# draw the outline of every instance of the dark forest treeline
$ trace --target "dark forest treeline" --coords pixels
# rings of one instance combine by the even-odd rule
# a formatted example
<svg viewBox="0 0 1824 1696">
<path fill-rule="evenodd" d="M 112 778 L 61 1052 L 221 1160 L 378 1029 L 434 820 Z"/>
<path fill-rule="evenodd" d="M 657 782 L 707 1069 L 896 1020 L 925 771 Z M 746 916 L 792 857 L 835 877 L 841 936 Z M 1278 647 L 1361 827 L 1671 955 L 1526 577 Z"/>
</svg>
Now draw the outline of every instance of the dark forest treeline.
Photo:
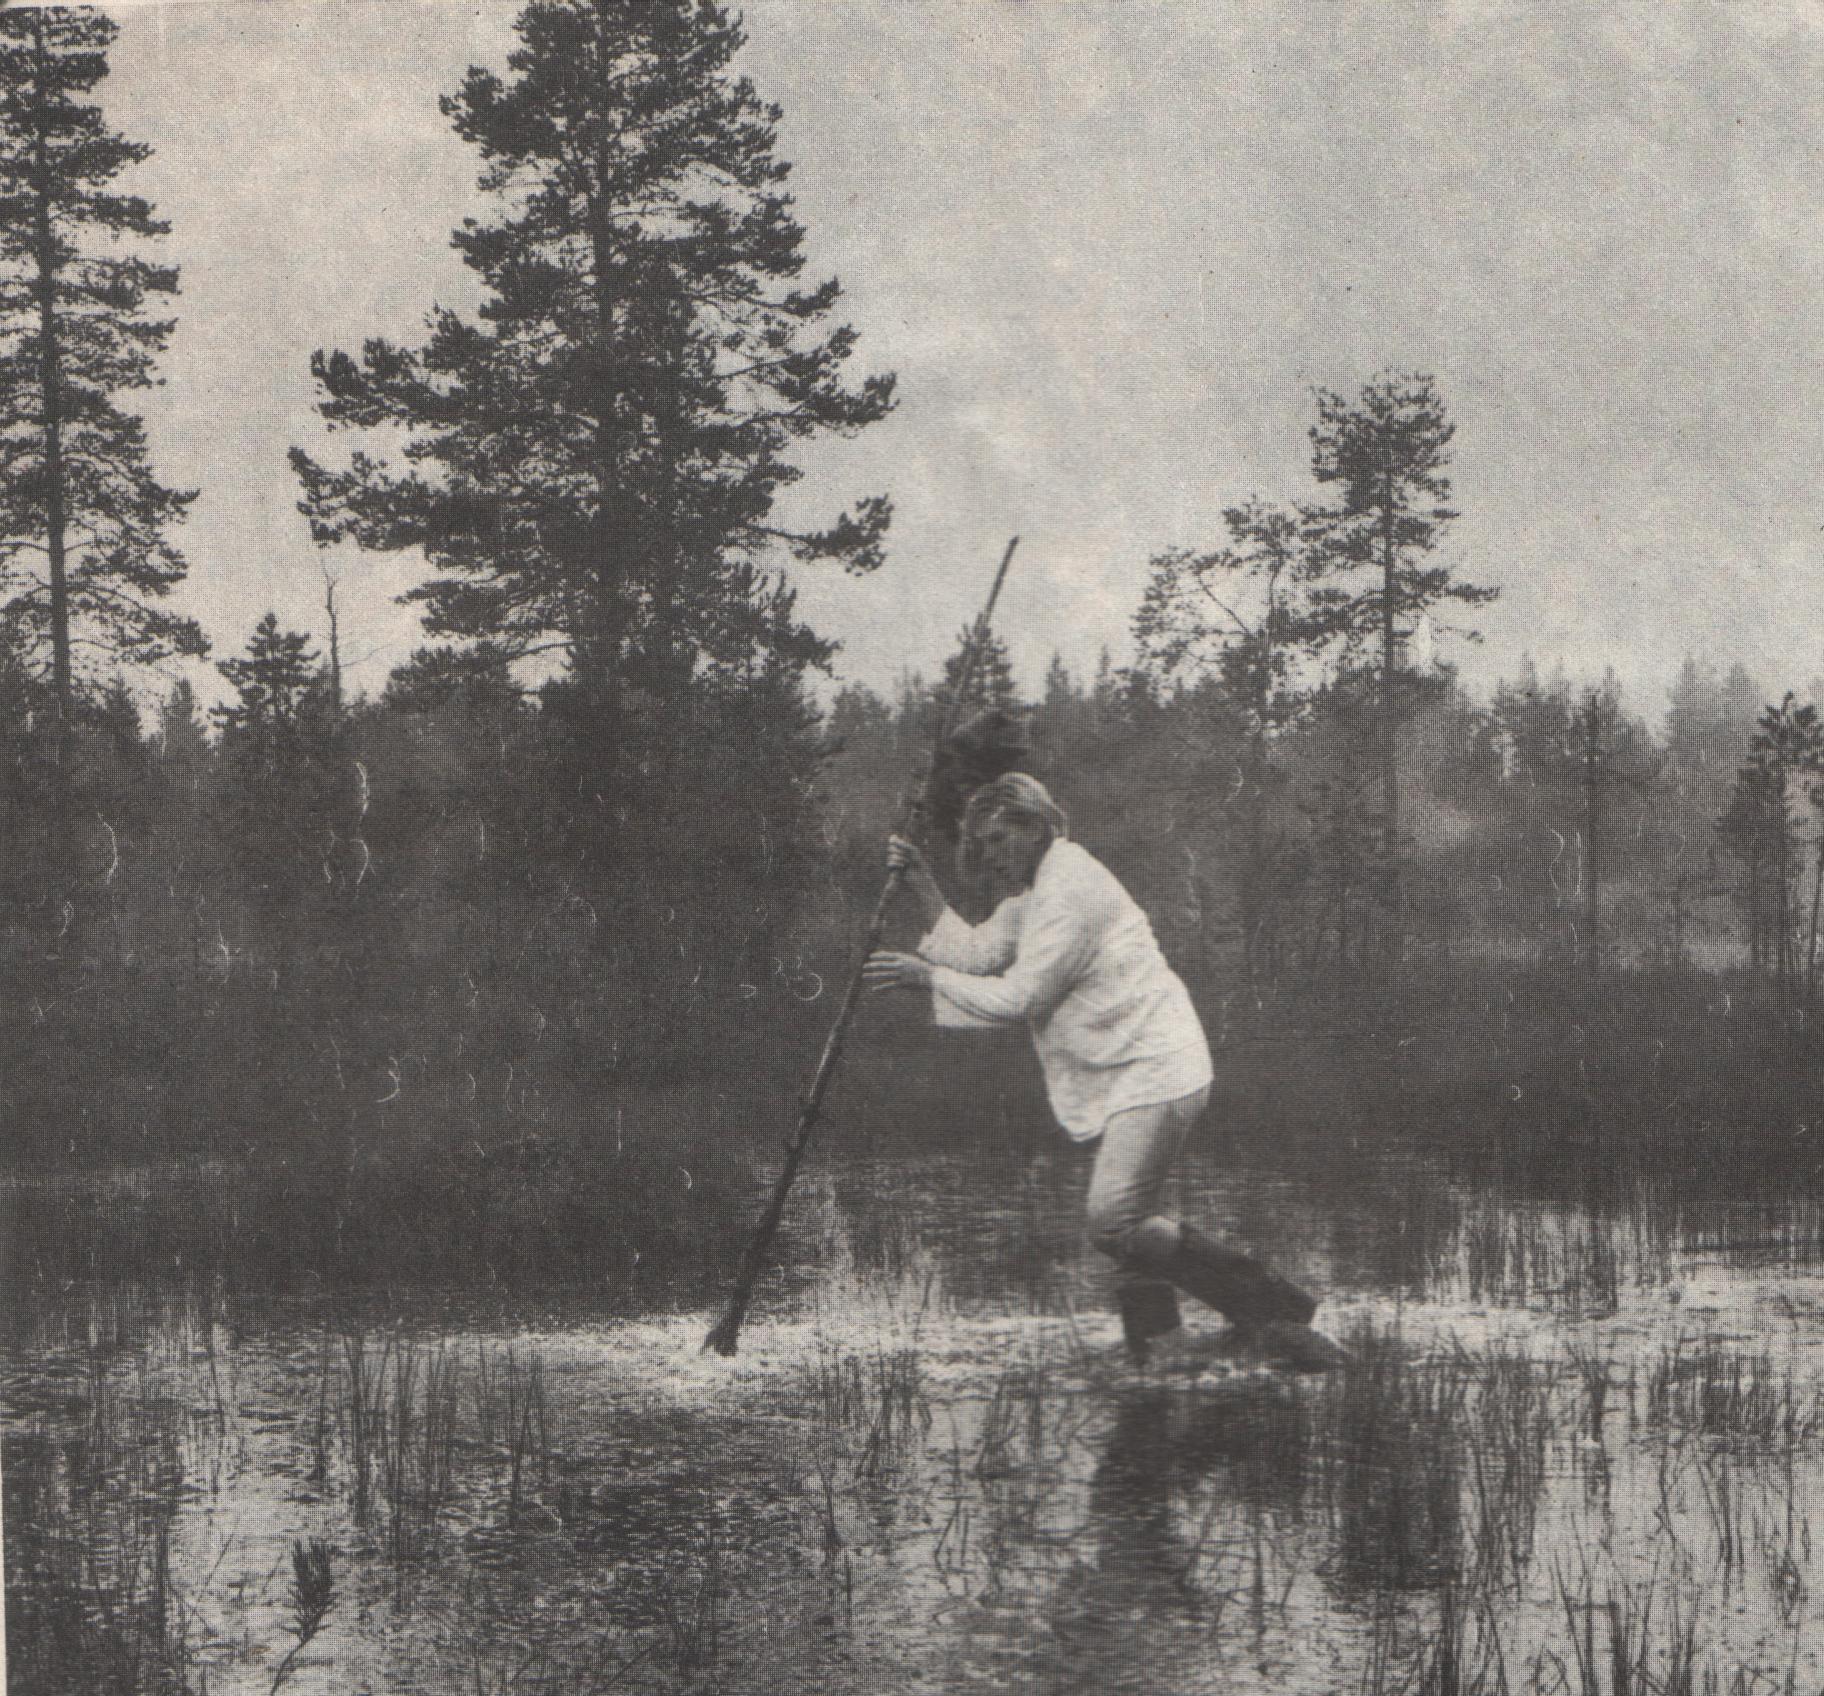
<svg viewBox="0 0 1824 1696">
<path fill-rule="evenodd" d="M 1106 660 L 1095 679 L 1077 680 L 1055 659 L 1030 705 L 1038 769 L 1066 802 L 1081 837 L 1134 884 L 1179 964 L 1197 979 L 1245 985 L 1263 997 L 1326 995 L 1347 984 L 1380 985 L 1457 960 L 1588 967 L 1750 964 L 1752 936 L 1773 925 L 1774 874 L 1754 861 L 1731 816 L 1765 709 L 1740 666 L 1723 675 L 1687 660 L 1658 726 L 1628 710 L 1612 677 L 1586 687 L 1528 667 L 1479 703 L 1442 667 L 1407 684 L 1421 699 L 1404 719 L 1398 740 L 1401 825 L 1395 854 L 1402 892 L 1398 962 L 1393 959 L 1374 694 L 1358 677 L 1320 683 L 1298 719 L 1259 748 L 1249 718 L 1218 679 L 1174 687 L 1142 667 L 1116 671 Z M 842 751 L 828 773 L 843 818 L 887 819 L 898 774 L 917 753 L 930 718 L 916 689 L 890 702 L 857 685 L 834 698 L 829 722 Z M 1796 930 L 1801 883 L 1815 873 L 1818 820 L 1788 818 L 1788 914 Z"/>
<path fill-rule="evenodd" d="M 881 840 L 929 747 L 936 692 L 909 678 L 894 701 L 849 685 L 820 712 L 804 691 L 758 679 L 698 690 L 630 753 L 613 800 L 589 790 L 591 758 L 562 680 L 525 695 L 497 657 L 424 649 L 373 699 L 345 701 L 308 638 L 266 620 L 224 672 L 237 693 L 206 727 L 185 684 L 172 691 L 148 729 L 123 685 L 84 700 L 70 776 L 80 822 L 74 866 L 53 863 L 55 732 L 39 686 L 18 668 L 0 675 L 0 860 L 9 984 L 47 1018 L 57 996 L 105 979 L 119 997 L 181 982 L 273 1002 L 354 1054 L 385 1007 L 490 1007 L 488 1025 L 567 1045 L 578 1076 L 600 1081 L 714 1073 L 777 1004 L 804 1005 L 842 968 L 879 877 Z M 1491 959 L 1513 965 L 1588 965 L 1592 912 L 1602 965 L 1800 966 L 1808 958 L 1816 830 L 1750 833 L 1769 764 L 1798 797 L 1803 749 L 1770 755 L 1768 725 L 1812 722 L 1805 708 L 1759 708 L 1751 681 L 1686 663 L 1660 728 L 1628 713 L 1612 681 L 1590 690 L 1528 672 L 1477 704 L 1440 669 L 1400 733 L 1402 948 L 1391 958 L 1370 700 L 1331 680 L 1261 756 L 1221 680 L 1171 687 L 1137 668 L 1078 681 L 1057 661 L 1027 702 L 998 648 L 976 692 L 1028 708 L 1037 770 L 1054 784 L 1082 837 L 1132 884 L 1186 975 L 1206 991 L 1296 1001 Z M 602 811 L 614 813 L 614 858 L 601 850 Z M 1599 826 L 1599 886 L 1590 876 L 1592 811 Z"/>
</svg>

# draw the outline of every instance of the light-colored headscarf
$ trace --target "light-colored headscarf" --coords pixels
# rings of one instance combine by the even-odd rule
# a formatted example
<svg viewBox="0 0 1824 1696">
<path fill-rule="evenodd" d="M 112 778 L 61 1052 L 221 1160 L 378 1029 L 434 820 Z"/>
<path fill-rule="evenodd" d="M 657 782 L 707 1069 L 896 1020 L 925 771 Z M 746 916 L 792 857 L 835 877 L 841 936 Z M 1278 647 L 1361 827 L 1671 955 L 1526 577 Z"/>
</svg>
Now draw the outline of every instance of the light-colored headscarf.
<svg viewBox="0 0 1824 1696">
<path fill-rule="evenodd" d="M 1024 772 L 1008 772 L 974 791 L 965 807 L 957 848 L 959 869 L 972 880 L 980 872 L 975 840 L 977 832 L 995 815 L 1035 821 L 1047 828 L 1053 838 L 1068 838 L 1068 815 L 1039 780 Z"/>
<path fill-rule="evenodd" d="M 1068 822 L 1066 813 L 1040 781 L 1027 773 L 1015 771 L 1005 774 L 973 791 L 965 810 L 965 827 L 971 829 L 978 828 L 997 812 L 1038 820 L 1048 825 L 1056 836 L 1068 837 Z"/>
</svg>

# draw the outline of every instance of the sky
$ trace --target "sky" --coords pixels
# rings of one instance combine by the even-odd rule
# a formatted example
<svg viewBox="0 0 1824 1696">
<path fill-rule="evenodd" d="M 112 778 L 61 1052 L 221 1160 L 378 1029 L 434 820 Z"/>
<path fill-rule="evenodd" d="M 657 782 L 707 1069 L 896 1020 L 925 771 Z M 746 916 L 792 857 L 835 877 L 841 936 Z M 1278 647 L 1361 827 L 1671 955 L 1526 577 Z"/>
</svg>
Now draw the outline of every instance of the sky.
<svg viewBox="0 0 1824 1696">
<path fill-rule="evenodd" d="M 1438 644 L 1479 693 L 1531 658 L 1581 679 L 1614 667 L 1635 710 L 1656 718 L 1681 658 L 1745 663 L 1772 696 L 1824 673 L 1824 8 L 1787 4 L 1420 5 L 1206 0 L 747 0 L 745 70 L 785 111 L 780 134 L 815 276 L 839 275 L 861 345 L 852 369 L 898 373 L 898 411 L 856 440 L 810 446 L 790 517 L 823 521 L 862 494 L 888 492 L 897 506 L 887 565 L 870 578 L 800 571 L 801 611 L 841 645 L 838 674 L 887 691 L 904 667 L 933 672 L 981 600 L 1009 535 L 1022 537 L 999 620 L 1023 684 L 1034 691 L 1053 652 L 1086 674 L 1106 644 L 1118 663 L 1155 553 L 1220 543 L 1222 509 L 1244 498 L 1307 499 L 1314 386 L 1351 392 L 1385 369 L 1431 373 L 1456 425 L 1450 564 L 1502 596 L 1475 616 L 1486 640 Z M 350 681 L 374 691 L 418 641 L 413 614 L 394 603 L 422 563 L 311 546 L 285 456 L 293 442 L 334 457 L 313 408 L 309 353 L 379 335 L 415 341 L 430 306 L 474 301 L 448 230 L 481 211 L 475 160 L 436 109 L 472 62 L 504 68 L 516 7 L 440 0 L 171 0 L 112 8 L 122 30 L 100 98 L 113 124 L 156 150 L 134 182 L 173 224 L 167 250 L 184 273 L 177 331 L 145 410 L 156 469 L 202 492 L 180 537 L 193 569 L 177 598 L 229 656 L 267 609 L 322 638 L 325 572 L 334 575 Z"/>
</svg>

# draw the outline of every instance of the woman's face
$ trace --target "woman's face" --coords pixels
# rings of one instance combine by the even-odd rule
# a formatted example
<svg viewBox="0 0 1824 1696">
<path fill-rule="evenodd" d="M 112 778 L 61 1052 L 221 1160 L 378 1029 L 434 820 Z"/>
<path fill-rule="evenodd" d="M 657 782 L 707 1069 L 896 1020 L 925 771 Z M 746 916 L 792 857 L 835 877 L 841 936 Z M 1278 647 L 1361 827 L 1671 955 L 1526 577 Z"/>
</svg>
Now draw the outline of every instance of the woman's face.
<svg viewBox="0 0 1824 1696">
<path fill-rule="evenodd" d="M 981 868 L 997 901 L 1029 887 L 1050 840 L 1050 832 L 1037 820 L 995 813 L 973 832 Z"/>
</svg>

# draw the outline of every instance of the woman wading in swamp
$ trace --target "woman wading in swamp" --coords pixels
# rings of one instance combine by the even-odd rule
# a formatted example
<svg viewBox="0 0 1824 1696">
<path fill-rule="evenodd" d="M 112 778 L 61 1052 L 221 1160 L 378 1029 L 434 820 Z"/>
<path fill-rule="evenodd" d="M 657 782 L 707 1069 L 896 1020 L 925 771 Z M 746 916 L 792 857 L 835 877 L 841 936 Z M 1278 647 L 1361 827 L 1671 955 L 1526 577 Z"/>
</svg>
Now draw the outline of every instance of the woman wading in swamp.
<svg viewBox="0 0 1824 1696">
<path fill-rule="evenodd" d="M 1207 1105 L 1213 1075 L 1208 1044 L 1188 991 L 1164 959 L 1145 914 L 1106 867 L 1068 837 L 1066 815 L 1039 781 L 1016 771 L 976 789 L 964 811 L 957 861 L 964 878 L 983 880 L 997 904 L 988 919 L 972 927 L 950 908 L 922 852 L 901 837 L 890 838 L 888 856 L 921 908 L 927 931 L 916 952 L 876 951 L 863 967 L 870 990 L 928 989 L 938 1027 L 979 1029 L 1024 1022 L 1031 1027 L 1053 1114 L 1073 1141 L 1097 1144 L 1086 1209 L 1089 1240 L 1114 1263 L 1116 1298 L 1128 1350 L 1136 1363 L 1170 1363 L 1181 1328 L 1176 1291 L 1184 1291 L 1225 1315 L 1237 1349 L 1295 1369 L 1320 1370 L 1339 1363 L 1340 1350 L 1308 1327 L 1317 1302 L 1261 1264 L 1160 1211 L 1164 1189 L 1187 1134 Z"/>
</svg>

